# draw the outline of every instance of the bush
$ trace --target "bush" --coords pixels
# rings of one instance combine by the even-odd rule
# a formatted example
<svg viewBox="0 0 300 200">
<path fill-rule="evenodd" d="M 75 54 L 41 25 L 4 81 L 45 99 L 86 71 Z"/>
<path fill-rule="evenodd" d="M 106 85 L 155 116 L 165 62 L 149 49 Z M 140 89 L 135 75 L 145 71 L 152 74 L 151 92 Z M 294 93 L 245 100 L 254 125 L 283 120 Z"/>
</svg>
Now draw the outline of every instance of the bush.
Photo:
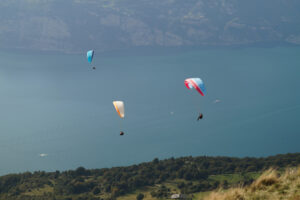
<svg viewBox="0 0 300 200">
<path fill-rule="evenodd" d="M 144 194 L 140 193 L 139 193 L 136 198 L 138 200 L 143 200 L 144 196 Z"/>
<path fill-rule="evenodd" d="M 93 194 L 96 195 L 100 193 L 101 192 L 99 188 L 100 187 L 95 187 L 93 190 Z"/>
</svg>

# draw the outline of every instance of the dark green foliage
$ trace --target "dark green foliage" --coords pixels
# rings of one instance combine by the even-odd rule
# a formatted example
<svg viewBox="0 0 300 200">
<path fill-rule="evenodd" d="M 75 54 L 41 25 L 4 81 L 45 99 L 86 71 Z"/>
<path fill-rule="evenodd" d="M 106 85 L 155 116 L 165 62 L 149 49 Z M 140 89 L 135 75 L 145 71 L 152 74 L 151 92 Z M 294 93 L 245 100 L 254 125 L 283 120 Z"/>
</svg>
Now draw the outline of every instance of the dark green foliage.
<svg viewBox="0 0 300 200">
<path fill-rule="evenodd" d="M 136 200 L 143 200 L 144 196 L 142 193 L 139 193 L 136 198 Z"/>
<path fill-rule="evenodd" d="M 228 188 L 228 184 L 227 180 L 225 180 L 221 182 L 221 186 L 223 189 L 227 189 Z"/>
<path fill-rule="evenodd" d="M 165 197 L 165 198 L 170 196 L 170 189 L 166 187 L 164 185 L 160 187 L 155 190 L 152 191 L 151 194 L 152 197 L 162 198 Z"/>
<path fill-rule="evenodd" d="M 78 176 L 88 175 L 87 174 L 87 172 L 84 167 L 78 167 L 75 171 L 75 175 Z"/>
<path fill-rule="evenodd" d="M 93 194 L 97 195 L 98 194 L 102 191 L 98 188 L 100 187 L 95 187 L 93 190 Z"/>
<path fill-rule="evenodd" d="M 242 177 L 242 181 L 237 184 L 246 185 L 252 183 L 254 178 L 246 176 L 248 172 L 255 172 L 262 171 L 271 167 L 275 168 L 296 166 L 300 164 L 300 153 L 294 154 L 278 155 L 265 158 L 247 158 L 213 157 L 202 156 L 200 157 L 190 157 L 174 158 L 163 160 L 155 159 L 151 162 L 125 167 L 116 167 L 108 169 L 94 169 L 90 170 L 80 167 L 75 170 L 50 172 L 37 171 L 33 173 L 27 172 L 20 174 L 12 174 L 0 177 L 0 199 L 36 199 L 33 197 L 25 196 L 24 193 L 38 190 L 46 187 L 53 188 L 53 191 L 45 191 L 43 195 L 46 199 L 62 199 L 60 197 L 76 199 L 95 199 L 94 195 L 98 196 L 105 193 L 110 193 L 112 199 L 146 186 L 162 185 L 153 190 L 150 194 L 154 197 L 164 198 L 170 195 L 170 189 L 163 185 L 166 181 L 171 181 L 181 179 L 177 184 L 182 193 L 191 193 L 211 190 L 220 187 L 226 188 L 230 186 L 226 180 L 221 181 L 213 180 L 208 181 L 208 176 L 214 175 L 239 173 Z"/>
</svg>

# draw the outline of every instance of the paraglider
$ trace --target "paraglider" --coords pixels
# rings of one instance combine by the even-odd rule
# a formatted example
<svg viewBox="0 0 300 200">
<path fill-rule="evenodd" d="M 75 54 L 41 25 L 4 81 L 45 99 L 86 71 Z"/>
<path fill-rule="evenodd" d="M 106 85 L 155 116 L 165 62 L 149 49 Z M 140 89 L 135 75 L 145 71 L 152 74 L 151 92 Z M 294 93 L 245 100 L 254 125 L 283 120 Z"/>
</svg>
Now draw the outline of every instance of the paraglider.
<svg viewBox="0 0 300 200">
<path fill-rule="evenodd" d="M 92 63 L 93 58 L 94 54 L 94 50 L 91 50 L 87 51 L 87 58 L 89 63 Z"/>
<path fill-rule="evenodd" d="M 207 95 L 206 94 L 206 89 L 203 81 L 199 78 L 189 78 L 184 81 L 185 85 L 188 89 L 193 89 L 193 88 L 197 90 L 199 94 L 200 93 L 203 96 Z M 197 119 L 197 121 L 198 121 L 203 118 L 203 114 L 201 113 L 200 113 Z"/>
<path fill-rule="evenodd" d="M 186 82 L 184 82 L 187 88 L 190 89 L 194 88 L 195 89 L 203 96 L 205 96 L 206 92 L 206 89 L 203 81 L 199 78 L 189 78 L 184 81 Z"/>
<path fill-rule="evenodd" d="M 113 101 L 113 106 L 114 104 L 115 109 L 117 112 L 120 118 L 124 118 L 125 116 L 124 102 L 122 101 Z M 121 136 L 125 134 L 124 133 L 123 131 L 120 131 L 120 134 Z"/>
<path fill-rule="evenodd" d="M 215 104 L 220 103 L 222 101 L 219 99 L 217 99 L 212 102 Z"/>
<path fill-rule="evenodd" d="M 117 112 L 120 117 L 120 118 L 124 118 L 125 116 L 124 102 L 122 101 L 113 101 L 113 104 Z"/>
<path fill-rule="evenodd" d="M 38 155 L 41 157 L 45 157 L 49 155 L 48 154 L 42 153 Z"/>
<path fill-rule="evenodd" d="M 92 63 L 94 55 L 94 50 L 90 50 L 88 51 L 87 52 L 87 59 L 90 64 Z M 95 70 L 97 68 L 95 67 L 91 68 Z"/>
<path fill-rule="evenodd" d="M 197 121 L 198 121 L 203 118 L 203 114 L 201 113 L 200 113 L 197 119 Z"/>
</svg>

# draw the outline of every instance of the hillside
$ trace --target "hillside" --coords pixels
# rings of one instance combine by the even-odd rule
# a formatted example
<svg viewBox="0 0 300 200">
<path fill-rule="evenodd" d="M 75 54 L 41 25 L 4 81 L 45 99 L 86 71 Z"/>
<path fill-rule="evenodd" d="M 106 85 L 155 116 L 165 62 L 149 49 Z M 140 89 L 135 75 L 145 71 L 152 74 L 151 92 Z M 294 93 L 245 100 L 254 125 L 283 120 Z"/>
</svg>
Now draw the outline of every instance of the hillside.
<svg viewBox="0 0 300 200">
<path fill-rule="evenodd" d="M 187 1 L 175 0 L 154 0 L 150 1 L 146 0 L 63 0 L 2 0 L 0 6 L 0 48 L 21 49 L 72 52 L 80 52 L 92 48 L 102 51 L 107 51 L 132 47 L 158 47 L 199 46 L 203 45 L 210 46 L 239 45 L 275 43 L 279 44 L 283 43 L 300 44 L 300 0 L 266 0 L 262 2 L 258 0 L 246 1 L 230 0 L 226 1 L 222 0 L 191 0 Z"/>
<path fill-rule="evenodd" d="M 227 188 L 239 185 L 249 185 L 265 170 L 271 167 L 281 169 L 288 167 L 294 167 L 300 165 L 300 153 L 279 155 L 263 158 L 252 158 L 208 157 L 204 156 L 198 157 L 192 157 L 172 158 L 164 160 L 155 159 L 151 162 L 143 163 L 126 167 L 119 167 L 100 169 L 93 169 L 89 170 L 82 167 L 77 168 L 76 170 L 49 172 L 38 171 L 33 173 L 29 172 L 18 174 L 12 174 L 0 177 L 0 199 L 20 199 L 24 200 L 29 199 L 84 200 L 100 199 L 107 200 L 115 199 L 124 200 L 135 199 L 138 194 L 146 195 L 145 199 L 165 199 L 174 193 L 183 193 L 198 199 L 207 192 L 220 188 L 228 189 Z"/>
<path fill-rule="evenodd" d="M 221 190 L 211 193 L 206 197 L 202 200 L 250 200 L 254 199 L 275 200 L 300 200 L 300 168 L 287 168 L 284 173 L 273 169 L 268 170 L 261 175 L 258 179 L 253 182 L 250 186 L 233 188 L 226 190 Z"/>
</svg>

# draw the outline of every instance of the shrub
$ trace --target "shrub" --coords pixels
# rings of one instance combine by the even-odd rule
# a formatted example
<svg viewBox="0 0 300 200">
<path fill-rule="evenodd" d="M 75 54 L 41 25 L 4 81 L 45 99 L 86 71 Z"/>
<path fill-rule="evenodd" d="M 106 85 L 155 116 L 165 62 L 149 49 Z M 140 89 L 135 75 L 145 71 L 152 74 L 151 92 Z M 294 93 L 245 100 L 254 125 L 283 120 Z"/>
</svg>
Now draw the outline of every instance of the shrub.
<svg viewBox="0 0 300 200">
<path fill-rule="evenodd" d="M 136 200 L 143 200 L 144 196 L 144 195 L 145 194 L 139 193 L 136 198 Z"/>
</svg>

